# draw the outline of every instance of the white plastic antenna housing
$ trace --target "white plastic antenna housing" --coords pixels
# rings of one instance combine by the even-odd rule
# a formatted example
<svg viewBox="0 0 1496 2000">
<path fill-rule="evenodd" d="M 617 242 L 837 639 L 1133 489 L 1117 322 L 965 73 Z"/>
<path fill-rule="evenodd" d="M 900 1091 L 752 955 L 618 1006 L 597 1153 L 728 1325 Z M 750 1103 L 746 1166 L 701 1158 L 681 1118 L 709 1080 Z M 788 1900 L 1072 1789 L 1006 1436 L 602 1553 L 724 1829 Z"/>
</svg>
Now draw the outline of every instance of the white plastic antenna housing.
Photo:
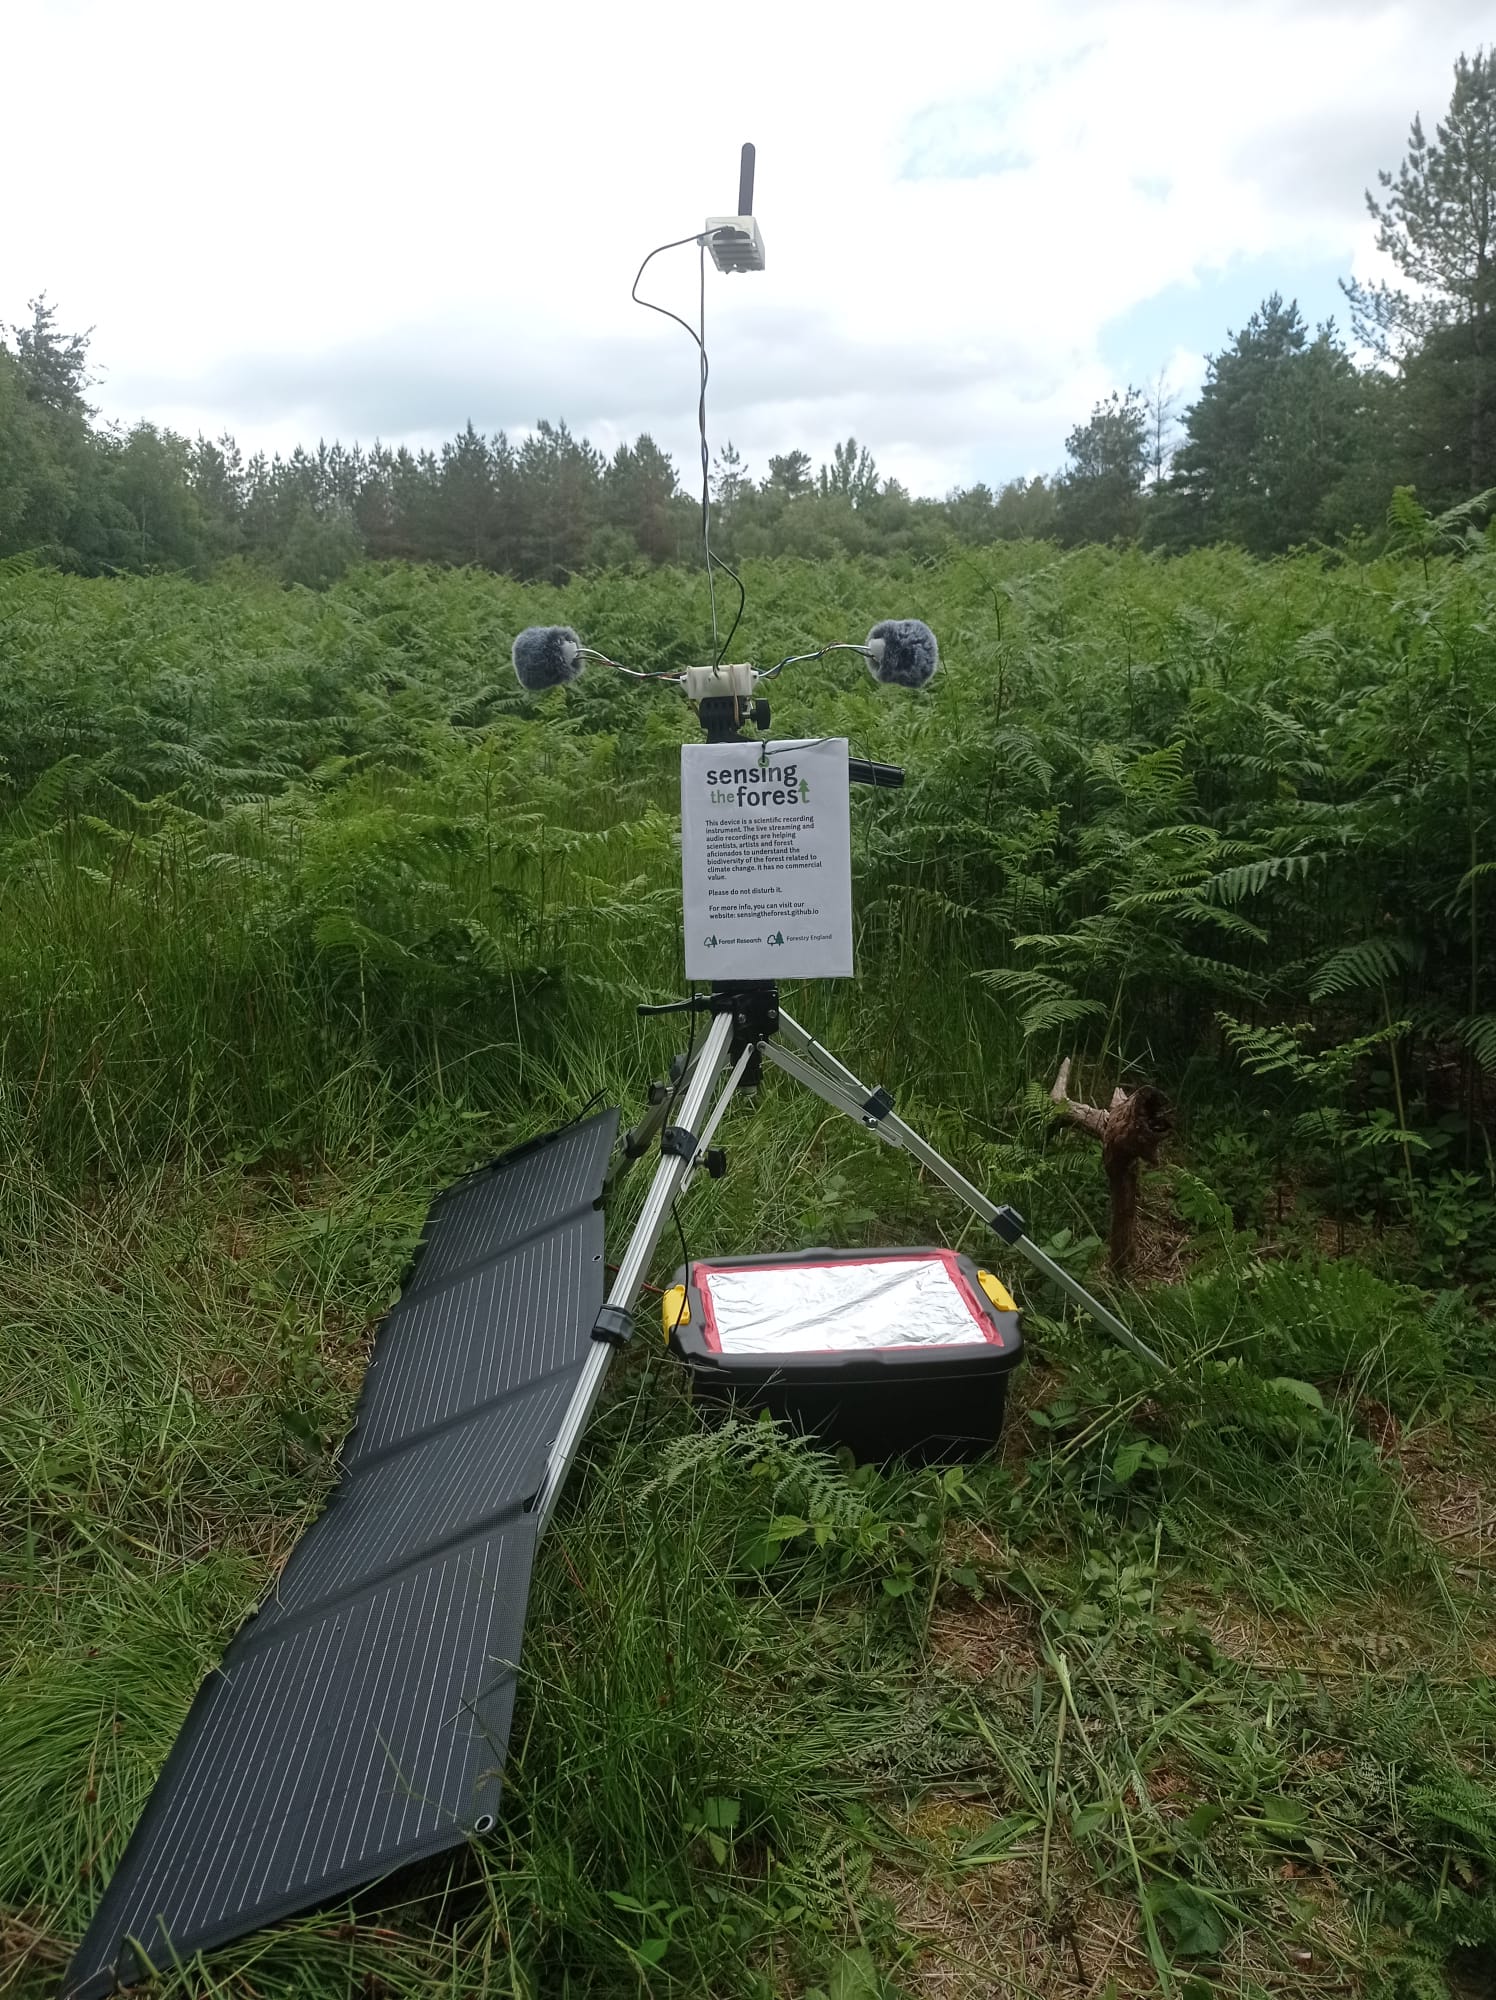
<svg viewBox="0 0 1496 2000">
<path fill-rule="evenodd" d="M 708 246 L 717 268 L 725 272 L 763 271 L 766 266 L 764 243 L 755 219 L 751 216 L 707 217 Z"/>
</svg>

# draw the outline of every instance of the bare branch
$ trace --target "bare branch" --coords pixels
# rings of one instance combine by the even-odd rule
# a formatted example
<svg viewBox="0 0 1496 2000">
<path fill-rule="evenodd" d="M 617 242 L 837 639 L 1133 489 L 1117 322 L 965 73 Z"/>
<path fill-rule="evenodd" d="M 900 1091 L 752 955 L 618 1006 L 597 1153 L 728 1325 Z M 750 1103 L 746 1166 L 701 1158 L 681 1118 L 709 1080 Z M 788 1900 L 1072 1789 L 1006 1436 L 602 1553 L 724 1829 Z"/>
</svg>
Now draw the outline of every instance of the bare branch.
<svg viewBox="0 0 1496 2000">
<path fill-rule="evenodd" d="M 1050 1094 L 1051 1098 L 1059 1107 L 1067 1121 L 1086 1131 L 1099 1140 L 1104 1140 L 1108 1114 L 1098 1108 L 1069 1099 L 1068 1086 L 1072 1058 L 1066 1057 Z"/>
<path fill-rule="evenodd" d="M 1068 1095 L 1072 1058 L 1065 1058 L 1049 1095 L 1066 1121 L 1100 1141 L 1110 1197 L 1109 1265 L 1118 1276 L 1130 1267 L 1134 1254 L 1141 1165 L 1157 1163 L 1160 1146 L 1173 1128 L 1172 1113 L 1162 1093 L 1147 1084 L 1130 1093 L 1116 1086 L 1106 1111 L 1074 1100 Z"/>
</svg>

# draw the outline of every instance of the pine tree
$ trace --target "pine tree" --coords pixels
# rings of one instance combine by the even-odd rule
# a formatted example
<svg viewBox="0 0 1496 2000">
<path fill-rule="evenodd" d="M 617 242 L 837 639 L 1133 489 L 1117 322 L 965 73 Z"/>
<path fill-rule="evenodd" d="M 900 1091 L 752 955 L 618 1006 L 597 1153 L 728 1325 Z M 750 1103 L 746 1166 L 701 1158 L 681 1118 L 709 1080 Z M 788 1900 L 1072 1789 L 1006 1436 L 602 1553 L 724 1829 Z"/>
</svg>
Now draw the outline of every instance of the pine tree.
<svg viewBox="0 0 1496 2000">
<path fill-rule="evenodd" d="M 493 457 L 487 443 L 470 420 L 457 438 L 442 447 L 435 505 L 441 559 L 455 564 L 492 565 L 498 550 L 498 498 Z"/>
<path fill-rule="evenodd" d="M 198 506 L 205 550 L 210 557 L 220 558 L 237 553 L 243 541 L 244 467 L 241 451 L 233 437 L 226 432 L 213 442 L 200 435 L 190 450 L 188 480 Z"/>
<path fill-rule="evenodd" d="M 1148 466 L 1148 427 L 1143 394 L 1130 387 L 1123 396 L 1115 393 L 1094 408 L 1089 422 L 1073 429 L 1065 442 L 1071 463 L 1059 482 L 1057 527 L 1062 540 L 1074 542 L 1136 538 L 1140 523 L 1140 502 Z"/>
<path fill-rule="evenodd" d="M 603 511 L 610 528 L 628 537 L 635 552 L 655 564 L 667 562 L 677 554 L 678 540 L 675 513 L 678 485 L 674 464 L 646 433 L 641 435 L 633 447 L 620 445 L 603 476 Z"/>
<path fill-rule="evenodd" d="M 87 351 L 91 330 L 81 334 L 63 335 L 56 332 L 56 309 L 43 295 L 29 302 L 33 317 L 30 325 L 14 327 L 15 349 L 25 387 L 32 399 L 51 411 L 86 417 L 93 413 L 83 394 L 88 384 Z"/>
<path fill-rule="evenodd" d="M 1348 463 L 1360 451 L 1367 421 L 1367 399 L 1359 376 L 1330 323 L 1311 335 L 1296 305 L 1273 293 L 1221 353 L 1210 360 L 1203 394 L 1185 415 L 1185 436 L 1148 524 L 1148 539 L 1177 547 L 1233 540 L 1257 554 L 1276 553 L 1328 530 L 1326 503 Z M 1390 480 L 1375 509 L 1379 517 Z"/>
<path fill-rule="evenodd" d="M 832 465 L 820 467 L 816 488 L 823 499 L 836 494 L 847 499 L 855 509 L 879 492 L 879 479 L 875 463 L 869 450 L 859 446 L 855 438 L 849 437 L 845 442 L 834 445 Z"/>
<path fill-rule="evenodd" d="M 768 461 L 768 475 L 765 485 L 767 490 L 783 495 L 786 499 L 795 499 L 811 491 L 810 469 L 811 465 L 809 454 L 798 449 L 785 454 L 771 456 Z"/>
<path fill-rule="evenodd" d="M 1378 227 L 1378 249 L 1393 260 L 1407 287 L 1346 282 L 1356 336 L 1383 359 L 1401 367 L 1409 392 L 1409 418 L 1427 496 L 1441 502 L 1474 494 L 1496 483 L 1496 53 L 1495 49 L 1458 57 L 1448 114 L 1428 140 L 1419 117 L 1413 118 L 1407 152 L 1395 176 L 1384 170 L 1377 176 L 1385 198 L 1366 193 L 1367 206 Z"/>
</svg>

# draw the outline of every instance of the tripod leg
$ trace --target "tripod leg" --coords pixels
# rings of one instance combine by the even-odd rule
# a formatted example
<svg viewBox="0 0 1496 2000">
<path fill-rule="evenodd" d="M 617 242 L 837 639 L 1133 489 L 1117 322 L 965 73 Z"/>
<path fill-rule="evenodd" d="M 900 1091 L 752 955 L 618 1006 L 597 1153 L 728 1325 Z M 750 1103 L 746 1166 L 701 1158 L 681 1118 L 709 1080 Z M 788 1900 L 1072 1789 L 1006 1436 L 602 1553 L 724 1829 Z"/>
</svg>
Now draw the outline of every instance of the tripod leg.
<svg viewBox="0 0 1496 2000">
<path fill-rule="evenodd" d="M 1023 1220 L 1013 1209 L 996 1205 L 895 1114 L 887 1092 L 872 1091 L 781 1009 L 779 1031 L 796 1053 L 763 1042 L 763 1055 L 826 1102 L 923 1164 L 1036 1270 L 1060 1288 L 1127 1349 L 1159 1370 L 1166 1368 L 1163 1359 L 1073 1277 L 1028 1238 Z"/>
<path fill-rule="evenodd" d="M 604 1306 L 577 1387 L 550 1452 L 544 1479 L 535 1503 L 541 1535 L 545 1530 L 605 1377 L 614 1342 L 626 1336 L 628 1316 L 676 1196 L 692 1164 L 695 1148 L 690 1153 L 662 1152 L 652 1182 Z M 676 1123 L 692 1134 L 728 1060 L 734 1025 L 730 1014 L 715 1016 L 678 1106 Z"/>
</svg>

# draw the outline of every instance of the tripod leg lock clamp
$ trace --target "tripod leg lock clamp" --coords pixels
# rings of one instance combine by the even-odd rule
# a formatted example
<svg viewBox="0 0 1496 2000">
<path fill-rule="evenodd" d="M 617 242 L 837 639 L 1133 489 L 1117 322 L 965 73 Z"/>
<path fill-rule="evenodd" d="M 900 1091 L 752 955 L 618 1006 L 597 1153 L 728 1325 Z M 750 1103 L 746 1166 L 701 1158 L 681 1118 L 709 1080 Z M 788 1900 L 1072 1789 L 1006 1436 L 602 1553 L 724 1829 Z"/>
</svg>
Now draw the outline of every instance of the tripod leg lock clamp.
<svg viewBox="0 0 1496 2000">
<path fill-rule="evenodd" d="M 592 1329 L 591 1338 L 619 1348 L 627 1346 L 633 1338 L 633 1327 L 632 1314 L 627 1307 L 605 1304 L 599 1310 Z"/>
<path fill-rule="evenodd" d="M 1002 1206 L 997 1209 L 991 1220 L 991 1227 L 1004 1242 L 1011 1245 L 1026 1236 L 1027 1228 L 1024 1218 L 1011 1206 Z"/>
<path fill-rule="evenodd" d="M 895 1109 L 895 1101 L 892 1094 L 884 1086 L 878 1086 L 865 1101 L 862 1108 L 863 1117 L 867 1122 L 875 1124 L 879 1122 Z"/>
<path fill-rule="evenodd" d="M 695 1135 L 682 1125 L 666 1126 L 661 1138 L 661 1151 L 663 1155 L 679 1157 L 689 1161 L 695 1157 L 699 1143 Z"/>
</svg>

